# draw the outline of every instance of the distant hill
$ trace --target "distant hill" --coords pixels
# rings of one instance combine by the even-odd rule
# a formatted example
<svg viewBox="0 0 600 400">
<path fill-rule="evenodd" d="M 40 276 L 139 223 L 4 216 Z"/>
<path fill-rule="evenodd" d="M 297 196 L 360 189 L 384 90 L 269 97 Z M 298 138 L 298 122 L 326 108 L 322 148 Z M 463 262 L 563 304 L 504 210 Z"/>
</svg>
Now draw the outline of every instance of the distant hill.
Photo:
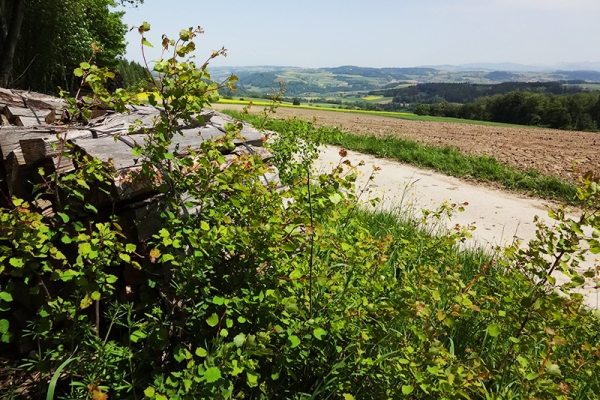
<svg viewBox="0 0 600 400">
<path fill-rule="evenodd" d="M 398 89 L 411 85 L 429 83 L 467 83 L 479 85 L 489 85 L 514 82 L 531 82 L 578 81 L 577 84 L 600 82 L 600 72 L 590 68 L 597 66 L 600 67 L 600 63 L 561 63 L 565 66 L 588 66 L 590 69 L 582 70 L 553 69 L 547 66 L 534 66 L 512 63 L 474 63 L 474 64 L 427 66 L 408 68 L 377 68 L 348 65 L 323 68 L 306 68 L 283 66 L 215 67 L 210 69 L 213 81 L 222 81 L 233 73 L 239 78 L 237 95 L 252 97 L 270 93 L 272 88 L 279 88 L 278 82 L 284 82 L 287 88 L 286 96 L 331 98 L 346 97 L 360 98 L 370 92 L 388 89 Z M 234 93 L 224 92 L 231 97 Z"/>
</svg>

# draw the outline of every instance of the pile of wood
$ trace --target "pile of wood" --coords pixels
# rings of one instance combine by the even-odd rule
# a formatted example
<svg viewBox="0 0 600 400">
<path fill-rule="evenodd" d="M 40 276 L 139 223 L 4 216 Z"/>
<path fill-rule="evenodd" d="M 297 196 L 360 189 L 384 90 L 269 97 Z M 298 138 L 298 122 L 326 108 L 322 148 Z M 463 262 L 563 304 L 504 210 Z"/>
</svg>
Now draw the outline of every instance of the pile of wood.
<svg viewBox="0 0 600 400">
<path fill-rule="evenodd" d="M 111 196 L 98 196 L 89 200 L 98 209 L 107 208 L 120 210 L 131 215 L 132 228 L 136 228 L 138 239 L 142 240 L 156 230 L 150 226 L 140 227 L 145 224 L 152 224 L 158 218 L 147 218 L 156 208 L 160 198 L 157 188 L 137 185 L 131 177 L 141 168 L 131 152 L 136 143 L 143 144 L 145 135 L 139 131 L 130 132 L 130 127 L 140 121 L 142 127 L 151 128 L 160 114 L 160 109 L 149 106 L 129 106 L 129 114 L 122 114 L 109 111 L 85 124 L 73 122 L 65 125 L 69 117 L 62 100 L 46 95 L 0 88 L 0 114 L 3 122 L 0 128 L 0 189 L 4 194 L 2 201 L 6 202 L 12 196 L 31 201 L 34 185 L 43 182 L 38 169 L 43 168 L 46 176 L 56 171 L 62 174 L 73 171 L 76 167 L 70 158 L 61 155 L 65 149 L 63 141 L 73 144 L 73 150 L 113 165 L 117 172 L 112 183 Z M 193 126 L 180 126 L 183 135 L 176 135 L 170 149 L 182 155 L 192 148 L 198 148 L 202 141 L 224 136 L 225 125 L 233 120 L 227 115 L 208 110 L 202 112 L 204 123 Z M 231 163 L 240 155 L 250 153 L 259 155 L 266 160 L 273 155 L 263 148 L 264 134 L 245 124 L 240 134 L 244 140 L 235 140 L 236 148 L 225 156 Z M 45 215 L 50 216 L 57 210 L 52 198 L 41 198 L 35 203 Z M 264 182 L 278 181 L 278 172 L 274 169 L 263 177 Z"/>
</svg>

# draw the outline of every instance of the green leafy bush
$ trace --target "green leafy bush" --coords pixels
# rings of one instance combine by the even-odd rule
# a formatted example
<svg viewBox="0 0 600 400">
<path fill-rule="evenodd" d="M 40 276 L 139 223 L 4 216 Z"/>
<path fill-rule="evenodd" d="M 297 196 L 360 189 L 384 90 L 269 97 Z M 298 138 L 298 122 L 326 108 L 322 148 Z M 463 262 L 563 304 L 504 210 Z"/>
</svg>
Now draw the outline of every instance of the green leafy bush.
<svg viewBox="0 0 600 400">
<path fill-rule="evenodd" d="M 298 120 L 272 141 L 277 164 L 288 187 L 263 186 L 259 178 L 273 166 L 250 154 L 227 164 L 221 150 L 232 149 L 236 126 L 220 140 L 206 142 L 181 157 L 168 148 L 183 121 L 198 120 L 197 113 L 217 97 L 218 85 L 208 83 L 207 63 L 199 66 L 184 58 L 193 51 L 197 30 L 183 30 L 176 42 L 165 37 L 162 44 L 173 57 L 156 63 L 154 69 L 160 76 L 159 96 L 150 96 L 150 104 L 163 106 L 163 116 L 148 133 L 148 141 L 133 150 L 143 166 L 142 179 L 161 183 L 161 229 L 150 241 L 139 243 L 128 237 L 116 215 L 103 215 L 89 205 L 90 187 L 104 188 L 115 172 L 101 162 L 75 155 L 79 168 L 72 174 L 48 177 L 40 195 L 58 197 L 62 206 L 53 218 L 43 217 L 31 204 L 12 198 L 12 207 L 0 210 L 0 335 L 13 353 L 5 362 L 2 387 L 8 397 L 40 398 L 50 386 L 62 398 L 200 399 L 253 398 L 377 398 L 593 398 L 600 390 L 600 322 L 570 290 L 584 281 L 574 268 L 586 249 L 598 252 L 597 180 L 586 176 L 579 194 L 586 207 L 581 221 L 568 221 L 562 210 L 555 211 L 556 227 L 540 227 L 539 236 L 525 251 L 515 246 L 496 256 L 460 251 L 457 245 L 468 238 L 470 227 L 457 227 L 443 235 L 430 235 L 419 222 L 408 221 L 393 213 L 371 213 L 360 209 L 351 166 L 342 161 L 330 174 L 312 174 L 309 165 L 326 130 Z M 458 210 L 446 204 L 439 210 L 425 213 L 424 219 L 435 222 Z M 573 277 L 573 285 L 557 287 L 549 274 L 559 269 Z M 593 236 L 584 235 L 582 226 L 592 226 Z M 139 27 L 143 35 L 150 25 Z"/>
</svg>

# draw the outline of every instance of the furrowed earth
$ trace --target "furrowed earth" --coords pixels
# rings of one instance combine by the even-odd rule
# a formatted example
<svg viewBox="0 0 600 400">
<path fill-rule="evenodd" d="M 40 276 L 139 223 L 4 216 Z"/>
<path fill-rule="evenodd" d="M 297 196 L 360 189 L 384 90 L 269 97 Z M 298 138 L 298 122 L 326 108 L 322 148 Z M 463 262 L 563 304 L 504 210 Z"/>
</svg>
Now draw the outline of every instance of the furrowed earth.
<svg viewBox="0 0 600 400">
<path fill-rule="evenodd" d="M 545 175 L 553 175 L 574 182 L 579 174 L 591 170 L 600 174 L 600 133 L 546 129 L 502 127 L 455 123 L 414 121 L 373 115 L 314 110 L 287 108 L 278 108 L 274 117 L 281 118 L 294 116 L 307 119 L 315 117 L 317 125 L 336 126 L 350 133 L 381 136 L 392 135 L 436 146 L 452 146 L 466 154 L 492 156 L 502 162 L 523 169 L 534 169 Z M 214 104 L 213 108 L 218 110 L 227 109 L 235 109 L 242 110 L 241 106 L 221 104 Z M 261 107 L 255 107 L 250 111 L 255 112 L 261 111 Z M 574 172 L 574 167 L 578 168 L 579 172 Z"/>
</svg>

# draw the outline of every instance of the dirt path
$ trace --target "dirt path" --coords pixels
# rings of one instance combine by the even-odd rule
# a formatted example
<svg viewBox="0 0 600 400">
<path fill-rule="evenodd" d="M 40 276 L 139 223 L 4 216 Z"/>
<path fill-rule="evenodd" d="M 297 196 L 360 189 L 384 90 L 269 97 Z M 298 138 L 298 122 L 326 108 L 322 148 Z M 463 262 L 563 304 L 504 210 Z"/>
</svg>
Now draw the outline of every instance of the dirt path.
<svg viewBox="0 0 600 400">
<path fill-rule="evenodd" d="M 357 134 L 393 135 L 437 146 L 452 146 L 458 148 L 461 152 L 476 155 L 490 155 L 504 163 L 527 169 L 534 168 L 546 175 L 556 175 L 572 181 L 577 176 L 573 172 L 573 164 L 577 163 L 583 171 L 593 170 L 600 173 L 600 133 L 523 128 L 494 127 L 469 124 L 414 121 L 371 115 L 291 108 L 278 108 L 275 117 L 297 116 L 304 118 L 317 117 L 317 124 L 332 126 L 339 126 L 346 131 Z M 237 107 L 232 105 L 214 104 L 215 109 L 229 109 Z M 261 108 L 255 106 L 254 111 L 258 112 Z"/>
</svg>

